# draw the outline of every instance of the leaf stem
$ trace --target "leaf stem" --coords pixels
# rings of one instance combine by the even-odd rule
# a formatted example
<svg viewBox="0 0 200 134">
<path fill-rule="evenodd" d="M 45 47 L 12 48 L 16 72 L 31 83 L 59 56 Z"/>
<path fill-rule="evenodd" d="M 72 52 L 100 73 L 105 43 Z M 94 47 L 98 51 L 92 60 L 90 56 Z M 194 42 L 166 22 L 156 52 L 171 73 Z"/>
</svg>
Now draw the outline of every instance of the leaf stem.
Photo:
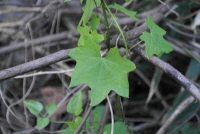
<svg viewBox="0 0 200 134">
<path fill-rule="evenodd" d="M 104 1 L 105 0 L 101 0 L 102 7 L 104 19 L 106 28 L 106 43 L 109 50 L 110 48 L 110 31 L 107 17 L 106 12 L 106 5 Z"/>
<path fill-rule="evenodd" d="M 129 50 L 130 51 L 142 42 L 144 42 L 142 40 L 140 41 L 136 44 L 132 46 Z"/>
<path fill-rule="evenodd" d="M 56 123 L 66 123 L 66 121 L 60 121 L 50 120 L 51 122 Z"/>
<path fill-rule="evenodd" d="M 129 129 L 125 119 L 124 111 L 123 110 L 123 106 L 121 100 L 121 98 L 118 94 L 117 97 L 117 109 L 120 115 L 120 119 L 121 117 L 124 123 L 125 127 L 125 128 L 128 134 L 132 133 L 131 132 Z"/>
<path fill-rule="evenodd" d="M 122 30 L 116 20 L 109 8 L 105 3 L 104 3 L 107 10 L 112 18 L 114 22 L 122 37 L 126 51 L 126 59 L 128 59 L 128 48 L 125 36 L 124 35 Z"/>
</svg>

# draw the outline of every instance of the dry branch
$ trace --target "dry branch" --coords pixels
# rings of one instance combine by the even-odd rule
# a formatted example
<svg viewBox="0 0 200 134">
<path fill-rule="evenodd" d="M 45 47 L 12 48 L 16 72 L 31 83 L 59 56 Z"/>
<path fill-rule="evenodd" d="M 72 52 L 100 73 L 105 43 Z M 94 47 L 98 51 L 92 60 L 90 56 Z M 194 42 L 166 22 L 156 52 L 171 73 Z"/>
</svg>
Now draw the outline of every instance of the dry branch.
<svg viewBox="0 0 200 134">
<path fill-rule="evenodd" d="M 29 41 L 25 44 L 25 42 L 21 42 L 17 44 L 13 45 L 10 45 L 3 47 L 0 48 L 0 55 L 15 51 L 25 48 L 26 45 L 27 49 L 29 47 L 38 45 L 43 44 L 47 42 L 52 42 L 62 40 L 67 38 L 69 36 L 67 35 L 74 36 L 78 36 L 79 34 L 75 29 L 74 31 L 58 33 L 59 34 L 50 35 L 36 39 Z M 145 17 L 148 15 L 146 14 L 151 14 L 152 17 L 155 23 L 156 23 L 160 22 L 163 18 L 163 14 L 161 13 L 165 13 L 167 11 L 166 7 L 165 10 L 162 5 L 156 8 L 151 10 L 144 13 L 138 14 L 137 17 Z M 129 41 L 138 37 L 143 33 L 141 32 L 148 30 L 148 29 L 145 24 L 142 24 L 142 25 L 135 28 L 127 32 L 125 32 L 125 36 L 128 41 L 129 39 Z M 111 40 L 111 44 L 114 46 L 119 35 L 118 34 L 114 36 L 113 37 Z M 125 24 L 124 23 L 124 19 L 120 20 L 118 20 L 118 24 L 121 25 Z M 118 44 L 119 46 L 123 46 L 123 41 L 121 40 L 119 40 Z M 104 25 L 100 25 L 99 27 L 101 30 L 105 28 L 105 26 Z M 133 20 L 128 20 L 125 21 L 129 23 L 134 22 Z M 80 13 L 79 9 L 76 13 Z M 66 13 L 67 10 L 63 12 Z M 20 22 L 19 22 L 20 24 L 22 23 Z M 73 9 L 72 11 L 74 11 Z"/>
<path fill-rule="evenodd" d="M 65 59 L 68 58 L 68 54 L 70 51 L 70 49 L 66 50 L 62 50 L 58 52 L 52 54 L 38 59 L 33 61 L 28 62 L 17 66 L 0 71 L 0 81 L 2 81 L 13 77 L 21 74 L 25 74 L 24 73 L 32 71 L 45 66 L 52 64 Z"/>
<path fill-rule="evenodd" d="M 43 44 L 47 42 L 57 41 L 62 40 L 67 38 L 68 34 L 67 32 L 62 32 L 64 33 L 54 34 L 56 35 L 51 35 L 43 37 L 27 42 L 28 43 L 23 42 L 13 45 L 11 45 L 0 48 L 0 55 L 8 53 L 14 51 L 21 49 L 26 47 L 31 47 L 29 46 L 36 45 L 34 46 L 38 45 Z"/>
<path fill-rule="evenodd" d="M 70 50 L 62 50 L 60 51 L 55 53 L 44 57 L 30 62 L 7 69 L 0 71 L 0 81 L 2 81 L 24 73 L 29 72 L 34 70 L 48 65 L 65 59 L 68 58 L 68 54 Z M 193 84 L 183 75 L 177 70 L 173 67 L 167 63 L 158 58 L 154 56 L 152 58 L 148 59 L 146 56 L 145 52 L 139 48 L 135 48 L 135 49 L 131 50 L 135 53 L 139 55 L 144 59 L 159 68 L 175 80 L 182 86 L 199 102 L 200 102 L 200 90 Z"/>
<path fill-rule="evenodd" d="M 13 7 L 2 9 L 4 10 L 0 10 L 0 15 L 5 14 L 12 12 L 37 12 L 42 11 L 43 8 L 39 7 L 17 7 L 13 6 Z"/>
<path fill-rule="evenodd" d="M 167 120 L 162 127 L 158 130 L 156 134 L 162 134 L 166 133 L 166 131 L 167 129 L 178 116 L 178 114 L 179 116 L 181 112 L 182 113 L 194 100 L 195 99 L 191 96 L 190 96 L 184 100 L 176 109 L 172 114 Z"/>
<path fill-rule="evenodd" d="M 139 55 L 144 59 L 150 63 L 161 69 L 161 70 L 167 74 L 175 80 L 189 92 L 190 92 L 190 93 L 200 104 L 200 90 L 192 83 L 183 75 L 176 69 L 169 64 L 154 56 L 151 58 L 149 60 L 146 56 L 145 52 L 143 51 L 139 48 L 134 48 L 136 49 L 131 50 L 135 53 Z"/>
</svg>

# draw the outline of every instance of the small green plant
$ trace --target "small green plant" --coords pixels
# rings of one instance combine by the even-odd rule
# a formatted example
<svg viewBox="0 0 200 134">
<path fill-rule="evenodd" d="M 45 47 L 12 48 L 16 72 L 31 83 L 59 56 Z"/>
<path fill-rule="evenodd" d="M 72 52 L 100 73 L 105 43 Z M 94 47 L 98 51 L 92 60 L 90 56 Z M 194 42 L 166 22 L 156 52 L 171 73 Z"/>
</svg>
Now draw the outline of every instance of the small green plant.
<svg viewBox="0 0 200 134">
<path fill-rule="evenodd" d="M 76 60 L 77 63 L 74 70 L 71 81 L 70 88 L 84 83 L 88 85 L 92 90 L 90 94 L 91 103 L 90 105 L 94 106 L 98 104 L 104 100 L 111 90 L 113 90 L 120 96 L 128 98 L 129 94 L 129 86 L 128 82 L 127 73 L 132 71 L 136 68 L 133 62 L 128 60 L 128 53 L 130 50 L 128 49 L 125 37 L 114 16 L 111 12 L 109 8 L 113 8 L 120 11 L 125 13 L 133 19 L 137 21 L 138 20 L 135 16 L 136 12 L 128 10 L 121 6 L 117 4 L 107 6 L 103 0 L 87 0 L 85 5 L 83 8 L 83 14 L 77 29 L 80 34 L 80 37 L 78 43 L 78 47 L 72 50 L 69 54 L 70 57 Z M 139 38 L 147 44 L 145 49 L 148 59 L 155 55 L 159 57 L 164 53 L 172 52 L 173 48 L 163 37 L 167 32 L 154 23 L 150 15 L 149 14 L 146 23 L 147 27 L 150 29 L 151 33 L 145 32 Z M 126 59 L 122 58 L 117 47 L 110 48 L 110 43 L 109 41 L 110 37 L 109 32 L 109 25 L 107 19 L 106 12 L 110 15 L 113 21 L 120 33 L 125 45 L 126 51 Z M 93 15 L 92 21 L 88 22 L 92 15 L 93 9 L 100 6 L 104 13 L 105 24 L 107 29 L 105 37 L 97 33 L 96 28 L 99 23 L 100 25 L 100 19 L 97 15 Z M 104 58 L 100 53 L 101 48 L 99 45 L 99 43 L 105 40 L 109 50 L 108 55 Z M 90 28 L 87 27 L 90 26 Z"/>
<path fill-rule="evenodd" d="M 39 102 L 35 101 L 24 101 L 24 105 L 28 108 L 31 113 L 37 116 L 37 122 L 36 126 L 37 124 L 37 129 L 40 130 L 44 128 L 49 124 L 50 120 L 51 119 L 44 117 L 46 116 L 41 113 L 43 109 L 43 105 Z M 51 115 L 55 113 L 57 109 L 57 105 L 54 103 L 50 104 L 45 107 L 46 112 L 50 115 Z M 38 116 L 39 114 L 40 116 L 39 118 Z"/>
<path fill-rule="evenodd" d="M 56 112 L 58 108 L 56 103 L 48 104 L 45 108 L 46 113 L 44 114 L 42 114 L 43 106 L 40 102 L 36 101 L 25 101 L 23 102 L 24 104 L 32 114 L 34 114 L 37 118 L 36 128 L 39 130 L 40 130 L 46 127 L 50 122 L 59 123 L 66 123 L 69 127 L 70 131 L 75 131 L 81 122 L 82 121 L 82 117 L 78 116 L 82 113 L 82 93 L 80 92 L 78 92 L 69 102 L 66 109 L 68 113 L 74 114 L 75 118 L 73 122 L 69 121 L 63 122 L 59 122 L 51 120 L 48 118 L 46 117 L 52 115 Z M 69 131 L 68 129 L 67 131 Z"/>
</svg>

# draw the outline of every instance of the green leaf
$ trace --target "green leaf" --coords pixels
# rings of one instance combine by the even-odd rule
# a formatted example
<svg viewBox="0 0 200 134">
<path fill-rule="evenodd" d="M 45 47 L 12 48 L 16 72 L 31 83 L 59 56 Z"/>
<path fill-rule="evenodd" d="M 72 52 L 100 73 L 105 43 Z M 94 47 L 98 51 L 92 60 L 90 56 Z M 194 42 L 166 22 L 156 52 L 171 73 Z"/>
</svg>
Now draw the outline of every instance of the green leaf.
<svg viewBox="0 0 200 134">
<path fill-rule="evenodd" d="M 77 29 L 80 34 L 80 37 L 78 42 L 78 46 L 83 46 L 91 48 L 92 47 L 95 49 L 97 49 L 96 53 L 97 51 L 97 54 L 100 50 L 100 46 L 98 46 L 98 43 L 104 40 L 104 37 L 103 36 L 98 34 L 96 30 L 92 31 L 90 35 L 89 30 L 87 26 L 83 26 L 85 27 L 78 27 Z M 90 44 L 92 45 L 87 45 Z"/>
<path fill-rule="evenodd" d="M 37 129 L 40 130 L 44 128 L 49 124 L 50 120 L 47 118 L 43 118 L 39 117 L 38 119 L 37 117 Z"/>
<path fill-rule="evenodd" d="M 74 134 L 75 131 L 74 131 L 70 128 L 66 130 L 58 134 Z"/>
<path fill-rule="evenodd" d="M 127 133 L 125 127 L 124 123 L 119 121 L 117 122 L 115 122 L 114 125 L 114 134 L 126 134 Z M 111 124 L 107 124 L 104 128 L 104 133 L 106 134 L 110 134 L 111 132 Z"/>
<path fill-rule="evenodd" d="M 100 18 L 95 15 L 94 15 L 92 19 L 89 23 L 90 26 L 92 31 L 95 30 L 96 30 L 96 28 L 100 23 Z"/>
<path fill-rule="evenodd" d="M 81 113 L 83 109 L 82 108 L 82 93 L 80 92 L 78 92 L 69 102 L 67 106 L 67 111 L 70 113 L 75 115 L 76 116 L 77 116 Z"/>
<path fill-rule="evenodd" d="M 32 114 L 37 115 L 42 111 L 43 107 L 43 106 L 40 102 L 34 101 L 25 101 L 23 102 L 26 107 L 27 107 Z"/>
<path fill-rule="evenodd" d="M 75 130 L 74 132 L 71 128 L 68 128 L 68 129 L 58 134 L 74 134 Z M 85 134 L 83 129 L 79 134 Z"/>
<path fill-rule="evenodd" d="M 96 6 L 99 6 L 101 2 L 99 1 L 101 0 L 94 0 L 96 1 L 92 0 L 87 0 L 85 6 L 83 8 L 83 14 L 79 23 L 79 27 L 82 23 L 85 24 L 86 24 L 90 18 L 92 14 L 94 8 L 96 8 Z"/>
<path fill-rule="evenodd" d="M 148 58 L 151 58 L 154 54 L 158 56 L 159 57 L 164 53 L 168 53 L 172 51 L 173 49 L 173 47 L 163 38 L 163 35 L 167 34 L 166 33 L 166 31 L 161 28 L 153 22 L 153 20 L 149 14 L 148 16 L 148 20 L 146 22 L 147 27 L 150 29 L 151 33 L 145 32 L 143 32 L 143 33 L 140 37 L 141 40 L 145 41 L 146 45 L 146 46 L 145 50 Z"/>
<path fill-rule="evenodd" d="M 106 107 L 102 106 L 97 106 L 99 107 L 94 108 L 91 113 L 87 120 L 86 121 L 86 128 L 90 131 L 95 132 L 93 133 L 98 133 L 99 127 L 100 127 L 100 123 L 102 118 L 104 109 Z"/>
<path fill-rule="evenodd" d="M 121 11 L 128 15 L 128 16 L 134 20 L 138 21 L 136 20 L 138 20 L 135 16 L 137 12 L 131 11 L 130 11 L 126 9 L 122 6 L 115 3 L 114 5 L 110 5 L 107 7 L 112 8 L 113 8 Z"/>
<path fill-rule="evenodd" d="M 125 0 L 126 2 L 130 2 L 130 0 Z"/>
<path fill-rule="evenodd" d="M 82 117 L 78 117 L 80 116 L 76 117 L 74 122 L 69 122 L 71 121 L 67 122 L 67 123 L 74 132 L 78 127 L 82 121 Z"/>
<path fill-rule="evenodd" d="M 70 84 L 70 88 L 84 83 L 88 85 L 92 90 L 90 96 L 91 100 L 91 104 L 90 105 L 94 106 L 98 104 L 105 99 L 105 98 L 111 90 L 113 90 L 119 94 L 120 96 L 127 97 L 129 96 L 129 85 L 127 75 L 127 73 L 132 71 L 136 68 L 135 67 L 134 63 L 121 57 L 120 55 L 117 47 L 113 48 L 111 48 L 106 58 L 101 57 L 100 52 L 100 46 L 97 45 L 102 39 L 96 37 L 100 36 L 101 38 L 101 35 L 97 35 L 97 31 L 92 31 L 92 33 L 88 36 L 84 36 L 84 40 L 80 41 L 85 44 L 84 45 L 80 45 L 69 53 L 69 56 L 77 61 L 72 77 Z"/>
<path fill-rule="evenodd" d="M 55 113 L 57 109 L 57 104 L 55 103 L 54 103 L 47 105 L 45 108 L 45 109 L 49 115 L 51 115 Z"/>
</svg>

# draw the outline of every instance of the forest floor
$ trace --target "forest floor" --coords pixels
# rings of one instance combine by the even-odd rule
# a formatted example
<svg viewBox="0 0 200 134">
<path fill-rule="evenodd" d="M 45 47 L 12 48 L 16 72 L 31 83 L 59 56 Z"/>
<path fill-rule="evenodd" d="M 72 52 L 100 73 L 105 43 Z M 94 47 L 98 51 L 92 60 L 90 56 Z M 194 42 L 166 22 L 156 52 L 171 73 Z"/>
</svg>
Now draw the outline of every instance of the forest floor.
<svg viewBox="0 0 200 134">
<path fill-rule="evenodd" d="M 82 104 L 83 112 L 79 115 L 85 122 L 79 126 L 82 133 L 89 134 L 103 134 L 107 128 L 111 126 L 111 116 L 108 102 L 106 99 L 98 105 L 94 107 L 89 106 L 90 102 L 89 94 L 91 89 L 86 85 L 81 85 L 74 88 L 69 88 L 71 78 L 76 62 L 68 56 L 70 50 L 77 47 L 77 43 L 80 36 L 77 30 L 76 30 L 83 12 L 82 8 L 85 2 L 81 4 L 79 0 L 73 0 L 70 2 L 65 2 L 61 0 L 12 0 L 8 1 L 4 0 L 0 0 L 0 88 L 0 133 L 5 134 L 42 134 L 51 133 L 66 134 L 70 125 L 65 122 L 72 121 L 76 118 L 65 109 L 68 103 L 78 91 L 82 91 Z M 109 96 L 114 113 L 115 125 L 115 130 L 114 134 L 122 134 L 124 129 L 128 127 L 130 132 L 126 133 L 143 134 L 200 134 L 200 129 L 199 94 L 192 89 L 200 88 L 200 2 L 197 0 L 181 0 L 177 1 L 167 0 L 163 1 L 159 0 L 131 0 L 127 2 L 120 0 L 108 0 L 104 1 L 109 5 L 116 3 L 123 5 L 126 9 L 137 12 L 136 16 L 140 21 L 133 20 L 125 14 L 118 12 L 115 15 L 118 23 L 125 33 L 128 42 L 135 44 L 140 40 L 138 36 L 145 28 L 148 33 L 150 30 L 144 25 L 148 15 L 151 15 L 154 21 L 167 32 L 164 37 L 170 45 L 174 47 L 173 51 L 158 58 L 155 56 L 151 59 L 146 58 L 143 50 L 145 43 L 140 46 L 141 50 L 136 48 L 130 53 L 129 58 L 136 66 L 136 70 L 128 74 L 129 86 L 129 98 L 122 98 L 123 113 L 126 120 L 121 119 L 117 104 L 117 96 L 114 91 L 110 92 Z M 59 104 L 56 113 L 48 116 L 42 115 L 52 120 L 47 127 L 41 130 L 36 129 L 37 116 L 33 115 L 24 105 L 24 100 L 29 101 L 39 101 L 44 107 L 52 103 Z M 106 29 L 104 24 L 102 11 L 96 8 L 93 12 L 101 18 L 101 23 L 97 29 L 98 33 L 105 35 Z M 116 38 L 120 38 L 119 33 L 113 25 L 110 29 L 111 35 L 111 45 L 115 46 Z M 123 52 L 123 42 L 119 39 L 118 45 Z M 185 83 L 185 79 L 192 83 Z M 125 122 L 126 127 L 120 124 Z M 169 67 L 164 66 L 167 62 Z M 101 43 L 103 52 L 104 47 Z M 122 51 L 121 56 L 125 55 Z M 194 99 L 191 95 L 198 98 Z"/>
</svg>

